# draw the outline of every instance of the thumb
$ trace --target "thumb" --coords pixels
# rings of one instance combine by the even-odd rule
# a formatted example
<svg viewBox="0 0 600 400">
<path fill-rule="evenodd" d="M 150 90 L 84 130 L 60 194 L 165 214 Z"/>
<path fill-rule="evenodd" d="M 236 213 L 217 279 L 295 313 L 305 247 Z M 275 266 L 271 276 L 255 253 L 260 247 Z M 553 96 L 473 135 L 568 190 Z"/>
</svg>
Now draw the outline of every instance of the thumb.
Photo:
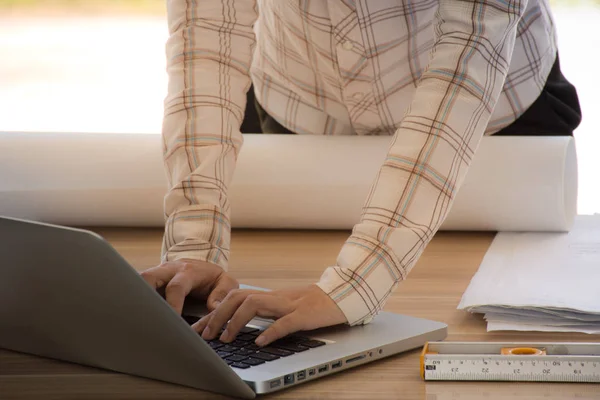
<svg viewBox="0 0 600 400">
<path fill-rule="evenodd" d="M 225 275 L 219 279 L 213 289 L 210 293 L 207 299 L 207 306 L 210 312 L 211 311 L 215 310 L 228 294 L 232 290 L 239 288 L 238 282 L 234 279 L 227 275 Z"/>
</svg>

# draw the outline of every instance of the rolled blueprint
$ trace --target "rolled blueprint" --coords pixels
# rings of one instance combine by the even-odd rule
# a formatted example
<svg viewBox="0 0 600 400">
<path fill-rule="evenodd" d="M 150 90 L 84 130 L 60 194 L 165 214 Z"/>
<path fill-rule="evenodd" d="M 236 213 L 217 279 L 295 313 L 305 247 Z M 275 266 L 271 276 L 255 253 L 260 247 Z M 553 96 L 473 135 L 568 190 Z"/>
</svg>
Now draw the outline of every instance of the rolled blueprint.
<svg viewBox="0 0 600 400">
<path fill-rule="evenodd" d="M 74 226 L 164 226 L 163 200 L 167 184 L 162 157 L 161 136 L 156 134 L 15 133 L 0 133 L 0 215 Z M 246 135 L 229 192 L 232 210 L 232 226 L 249 228 L 350 229 L 357 223 L 367 195 L 391 143 L 390 136 Z M 453 206 L 441 230 L 527 231 L 565 231 L 570 229 L 576 213 L 577 199 L 577 161 L 573 137 L 495 137 L 483 138 Z"/>
</svg>

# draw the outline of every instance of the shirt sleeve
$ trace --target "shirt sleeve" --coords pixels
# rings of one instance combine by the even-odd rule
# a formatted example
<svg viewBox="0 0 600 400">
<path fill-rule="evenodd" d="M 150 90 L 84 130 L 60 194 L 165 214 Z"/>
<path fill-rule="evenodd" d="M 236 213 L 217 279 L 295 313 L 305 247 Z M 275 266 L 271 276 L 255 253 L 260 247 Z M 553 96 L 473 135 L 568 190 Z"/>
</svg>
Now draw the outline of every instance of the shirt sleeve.
<svg viewBox="0 0 600 400">
<path fill-rule="evenodd" d="M 526 1 L 473 1 L 441 0 L 434 24 L 435 40 L 428 65 L 421 78 L 410 106 L 396 132 L 387 156 L 376 178 L 365 204 L 360 220 L 343 246 L 335 266 L 326 269 L 318 284 L 338 305 L 351 325 L 368 323 L 381 310 L 389 296 L 410 271 L 445 218 L 462 183 L 482 137 L 502 88 L 508 71 L 516 37 L 517 24 L 525 11 Z"/>
<path fill-rule="evenodd" d="M 169 0 L 167 4 L 169 36 L 166 46 L 168 81 L 168 92 L 165 102 L 162 132 L 164 159 L 169 187 L 164 202 L 166 224 L 162 250 L 163 261 L 192 258 L 211 262 L 227 268 L 230 245 L 229 203 L 226 195 L 234 170 L 237 157 L 243 142 L 240 126 L 243 119 L 247 92 L 250 86 L 249 70 L 255 44 L 253 26 L 257 17 L 256 3 L 252 0 L 207 0 L 199 1 Z"/>
</svg>

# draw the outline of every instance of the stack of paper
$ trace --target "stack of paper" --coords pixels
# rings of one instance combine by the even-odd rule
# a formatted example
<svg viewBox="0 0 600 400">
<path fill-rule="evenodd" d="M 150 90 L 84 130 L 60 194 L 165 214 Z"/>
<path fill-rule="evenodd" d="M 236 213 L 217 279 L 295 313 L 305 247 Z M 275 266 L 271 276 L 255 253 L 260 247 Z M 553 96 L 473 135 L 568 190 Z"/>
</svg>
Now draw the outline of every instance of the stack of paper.
<svg viewBox="0 0 600 400">
<path fill-rule="evenodd" d="M 488 331 L 506 330 L 600 333 L 600 215 L 577 217 L 570 233 L 522 233 L 504 232 L 498 233 L 485 256 L 478 271 L 472 279 L 457 308 L 475 313 L 484 313 Z"/>
</svg>

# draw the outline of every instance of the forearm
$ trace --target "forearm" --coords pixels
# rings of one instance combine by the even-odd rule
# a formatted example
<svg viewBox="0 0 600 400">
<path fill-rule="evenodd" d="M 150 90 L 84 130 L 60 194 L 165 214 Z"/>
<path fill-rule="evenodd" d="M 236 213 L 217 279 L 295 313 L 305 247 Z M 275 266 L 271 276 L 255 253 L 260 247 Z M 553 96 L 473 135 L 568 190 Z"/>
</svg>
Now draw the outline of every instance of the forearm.
<svg viewBox="0 0 600 400">
<path fill-rule="evenodd" d="M 366 323 L 380 311 L 389 296 L 410 271 L 445 218 L 464 179 L 502 88 L 509 66 L 515 39 L 517 22 L 525 9 L 526 3 L 484 2 L 442 1 L 437 15 L 436 40 L 427 69 L 423 73 L 411 105 L 395 135 L 393 143 L 366 202 L 361 219 L 340 252 L 336 266 L 326 270 L 319 284 L 338 304 L 347 317 L 350 324 Z"/>
<path fill-rule="evenodd" d="M 228 2 L 219 0 L 195 2 L 173 0 L 168 2 L 169 38 L 166 47 L 169 83 L 162 130 L 164 158 L 169 186 L 164 205 L 166 225 L 163 247 L 163 260 L 191 258 L 212 262 L 227 268 L 230 236 L 229 209 L 227 190 L 232 178 L 237 157 L 243 141 L 239 128 L 243 119 L 247 91 L 250 85 L 249 72 L 255 40 L 252 27 L 257 17 L 255 1 Z"/>
</svg>

